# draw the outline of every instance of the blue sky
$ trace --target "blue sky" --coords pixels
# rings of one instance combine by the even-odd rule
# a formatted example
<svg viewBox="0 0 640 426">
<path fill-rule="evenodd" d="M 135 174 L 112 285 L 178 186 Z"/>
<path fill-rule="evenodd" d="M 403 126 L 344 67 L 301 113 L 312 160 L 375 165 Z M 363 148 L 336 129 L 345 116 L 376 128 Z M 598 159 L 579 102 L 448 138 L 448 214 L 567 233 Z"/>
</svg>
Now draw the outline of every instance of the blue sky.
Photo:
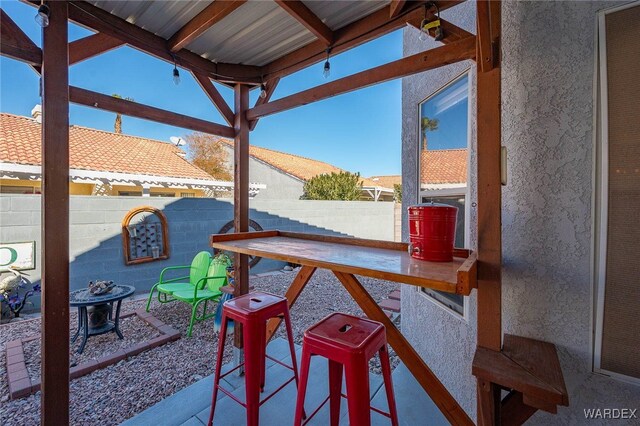
<svg viewBox="0 0 640 426">
<path fill-rule="evenodd" d="M 399 79 L 263 118 L 250 136 L 251 144 L 317 159 L 365 176 L 393 174 L 401 174 L 401 81 Z M 172 65 L 127 47 L 123 47 L 70 67 L 70 84 L 105 94 L 117 93 L 141 103 L 220 123 L 226 123 L 188 72 L 181 70 L 181 85 L 175 86 L 172 80 Z M 0 61 L 0 111 L 28 116 L 34 105 L 40 102 L 37 76 L 27 65 L 1 56 Z M 331 81 L 402 57 L 402 29 L 331 59 Z M 322 74 L 323 62 L 282 79 L 272 99 L 277 99 L 326 82 Z M 172 136 L 183 136 L 191 131 L 130 117 L 123 117 L 123 133 L 167 141 Z M 34 20 L 35 9 L 14 0 L 1 0 L 1 7 L 39 46 L 41 42 L 40 28 Z M 115 114 L 72 104 L 70 108 L 70 123 L 111 131 Z M 70 24 L 70 41 L 92 34 L 88 30 Z M 233 92 L 222 86 L 218 87 L 233 110 Z M 251 94 L 251 103 L 255 102 L 259 92 L 255 89 Z"/>
</svg>

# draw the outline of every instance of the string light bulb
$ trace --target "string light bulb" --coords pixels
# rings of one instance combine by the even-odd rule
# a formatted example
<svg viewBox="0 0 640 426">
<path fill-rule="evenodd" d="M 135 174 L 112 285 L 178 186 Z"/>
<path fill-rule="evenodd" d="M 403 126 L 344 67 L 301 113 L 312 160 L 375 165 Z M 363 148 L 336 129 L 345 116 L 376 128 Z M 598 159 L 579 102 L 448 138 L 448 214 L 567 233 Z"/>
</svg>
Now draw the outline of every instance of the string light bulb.
<svg viewBox="0 0 640 426">
<path fill-rule="evenodd" d="M 259 97 L 263 99 L 266 98 L 267 94 L 266 87 L 264 83 L 261 83 L 260 89 L 261 89 Z"/>
<path fill-rule="evenodd" d="M 36 22 L 40 27 L 44 28 L 48 26 L 49 24 L 50 11 L 48 6 L 44 4 L 44 1 L 42 1 L 34 18 Z"/>
<path fill-rule="evenodd" d="M 324 62 L 323 75 L 326 80 L 327 79 L 330 77 L 331 70 L 331 66 L 329 60 L 330 49 L 326 49 L 327 57 L 325 64 Z"/>
<path fill-rule="evenodd" d="M 181 82 L 179 70 L 177 69 L 177 65 L 175 55 L 174 56 L 174 62 L 173 77 L 173 81 L 176 86 L 178 86 L 180 83 Z"/>
</svg>

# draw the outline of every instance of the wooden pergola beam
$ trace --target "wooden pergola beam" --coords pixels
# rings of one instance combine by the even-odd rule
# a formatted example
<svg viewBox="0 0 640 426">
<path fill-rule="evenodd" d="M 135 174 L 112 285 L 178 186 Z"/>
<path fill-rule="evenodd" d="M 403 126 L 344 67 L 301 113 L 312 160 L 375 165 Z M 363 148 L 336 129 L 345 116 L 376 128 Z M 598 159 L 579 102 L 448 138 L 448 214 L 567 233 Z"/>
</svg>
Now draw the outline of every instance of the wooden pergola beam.
<svg viewBox="0 0 640 426">
<path fill-rule="evenodd" d="M 186 46 L 215 24 L 219 22 L 247 1 L 245 0 L 215 0 L 169 38 L 167 45 L 171 52 L 177 52 Z"/>
<path fill-rule="evenodd" d="M 97 33 L 69 43 L 69 65 L 72 65 L 109 51 L 125 44 L 123 41 L 102 33 Z"/>
<path fill-rule="evenodd" d="M 402 27 L 408 23 L 418 26 L 424 17 L 424 8 L 417 2 L 397 16 L 390 18 L 390 9 L 389 5 L 359 20 L 334 31 L 334 37 L 330 52 L 334 55 L 341 53 L 365 43 Z M 326 43 L 317 40 L 263 66 L 261 70 L 266 81 L 276 77 L 282 77 L 303 69 L 326 58 Z M 436 2 L 441 12 L 464 1 L 465 0 L 444 0 Z M 430 11 L 427 17 L 433 17 Z"/>
<path fill-rule="evenodd" d="M 141 28 L 84 1 L 70 1 L 69 6 L 69 19 L 92 30 L 112 36 L 135 48 L 165 61 L 173 63 L 175 58 L 177 64 L 191 71 L 198 71 L 214 79 L 224 82 L 241 82 L 249 84 L 260 84 L 261 69 L 255 66 L 219 63 L 214 63 L 190 51 L 183 49 L 174 53 L 170 52 L 167 46 L 167 40 Z"/>
<path fill-rule="evenodd" d="M 477 126 L 477 215 L 478 237 L 477 337 L 477 346 L 498 352 L 502 350 L 501 281 L 502 258 L 501 225 L 501 73 L 499 57 L 500 42 L 501 2 L 495 1 L 478 0 L 477 5 L 477 25 L 478 29 L 477 46 L 478 53 L 477 68 L 477 110 L 476 114 Z M 500 387 L 496 384 L 478 377 L 477 390 L 477 417 L 479 425 L 491 425 L 500 424 L 501 414 Z"/>
<path fill-rule="evenodd" d="M 266 96 L 263 98 L 259 97 L 254 105 L 254 108 L 269 102 L 281 78 L 275 78 L 265 84 L 266 88 Z M 249 121 L 249 127 L 252 132 L 258 124 L 259 119 Z"/>
<path fill-rule="evenodd" d="M 478 345 L 499 352 L 502 346 L 501 309 L 501 194 L 500 162 L 501 140 L 501 74 L 499 65 L 483 72 L 481 62 L 477 60 L 477 117 L 478 139 L 477 143 L 478 219 Z M 484 20 L 480 17 L 489 15 L 481 13 L 481 9 L 486 6 L 489 12 L 489 6 L 485 0 L 481 0 L 477 2 L 478 12 L 478 21 Z M 499 1 L 491 1 L 499 6 L 493 16 L 494 22 L 500 22 Z M 486 36 L 499 38 L 499 33 L 493 35 L 491 32 Z M 478 38 L 477 46 L 480 51 L 482 41 Z M 479 28 L 484 23 L 478 22 Z M 493 31 L 499 31 L 499 27 Z"/>
<path fill-rule="evenodd" d="M 90 107 L 111 111 L 125 115 L 162 123 L 210 134 L 231 138 L 235 135 L 233 128 L 204 120 L 187 116 L 138 103 L 95 92 L 77 87 L 69 87 L 70 102 Z"/>
<path fill-rule="evenodd" d="M 495 65 L 495 58 L 493 46 L 492 21 L 490 6 L 491 1 L 487 0 L 477 0 L 477 18 L 478 54 L 478 63 L 482 72 L 490 71 Z"/>
<path fill-rule="evenodd" d="M 202 89 L 223 117 L 227 123 L 231 126 L 234 124 L 234 114 L 233 112 L 213 83 L 207 76 L 192 70 L 192 74 Z"/>
<path fill-rule="evenodd" d="M 252 120 L 269 115 L 349 92 L 375 84 L 425 71 L 456 62 L 474 58 L 476 51 L 476 38 L 472 36 L 466 39 L 400 59 L 396 61 L 339 79 L 271 102 L 257 106 L 247 111 L 247 119 Z"/>
<path fill-rule="evenodd" d="M 245 113 L 249 106 L 249 86 L 237 84 L 234 89 L 234 156 L 234 233 L 249 232 L 249 125 Z M 235 284 L 234 293 L 235 297 L 249 293 L 249 261 L 247 255 L 236 253 L 234 257 L 235 273 Z M 241 324 L 236 324 L 234 330 L 234 344 L 237 349 L 243 349 L 243 332 Z"/>
<path fill-rule="evenodd" d="M 276 3 L 290 15 L 316 36 L 320 40 L 329 46 L 333 43 L 333 31 L 325 24 L 300 0 L 275 0 Z"/>
<path fill-rule="evenodd" d="M 398 16 L 402 10 L 405 5 L 406 1 L 407 0 L 392 0 L 390 4 L 390 11 L 389 16 L 392 17 Z"/>
<path fill-rule="evenodd" d="M 41 206 L 42 228 L 42 279 L 41 312 L 42 316 L 41 363 L 41 425 L 69 425 L 69 225 L 69 103 L 68 70 L 68 41 L 67 2 L 49 2 L 50 14 L 49 24 L 43 31 L 42 95 L 43 111 L 42 134 L 42 189 Z"/>
<path fill-rule="evenodd" d="M 42 62 L 42 51 L 18 26 L 9 16 L 5 11 L 0 8 L 0 53 L 5 56 L 21 61 L 34 66 L 40 66 Z"/>
</svg>

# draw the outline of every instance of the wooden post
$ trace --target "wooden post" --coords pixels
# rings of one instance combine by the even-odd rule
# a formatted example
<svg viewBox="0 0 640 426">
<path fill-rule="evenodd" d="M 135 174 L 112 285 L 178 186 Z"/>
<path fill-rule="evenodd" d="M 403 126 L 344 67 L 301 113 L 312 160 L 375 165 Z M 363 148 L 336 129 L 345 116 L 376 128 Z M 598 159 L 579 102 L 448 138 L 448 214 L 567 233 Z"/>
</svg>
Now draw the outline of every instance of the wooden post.
<svg viewBox="0 0 640 426">
<path fill-rule="evenodd" d="M 49 25 L 43 31 L 42 97 L 43 105 L 42 144 L 42 262 L 42 320 L 41 425 L 63 425 L 69 423 L 69 145 L 68 39 L 68 2 L 52 1 L 47 4 L 50 9 Z"/>
<path fill-rule="evenodd" d="M 249 107 L 249 86 L 240 84 L 236 84 L 234 88 L 235 100 L 235 114 L 234 127 L 235 131 L 234 148 L 234 224 L 235 232 L 248 232 L 249 214 L 249 125 L 246 116 L 246 112 Z M 248 256 L 235 253 L 235 296 L 247 294 L 249 289 L 249 275 Z M 236 323 L 234 330 L 234 346 L 239 349 L 243 347 L 243 340 L 242 327 Z"/>
<path fill-rule="evenodd" d="M 478 40 L 477 69 L 477 148 L 478 220 L 478 305 L 477 310 L 478 346 L 495 351 L 501 351 L 502 341 L 501 312 L 501 181 L 500 177 L 501 121 L 500 17 L 500 1 L 490 2 L 486 0 L 480 0 L 477 5 Z M 483 380 L 478 380 L 477 406 L 478 425 L 500 424 L 500 393 L 497 385 Z"/>
</svg>

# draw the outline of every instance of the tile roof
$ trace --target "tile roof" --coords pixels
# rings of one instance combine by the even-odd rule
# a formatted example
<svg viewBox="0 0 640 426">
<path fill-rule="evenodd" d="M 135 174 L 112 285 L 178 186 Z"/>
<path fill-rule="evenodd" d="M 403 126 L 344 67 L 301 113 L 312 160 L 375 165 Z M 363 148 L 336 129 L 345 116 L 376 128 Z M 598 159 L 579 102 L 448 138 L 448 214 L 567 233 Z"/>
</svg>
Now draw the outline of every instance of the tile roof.
<svg viewBox="0 0 640 426">
<path fill-rule="evenodd" d="M 73 125 L 70 128 L 70 168 L 88 170 L 195 179 L 214 180 L 211 176 L 179 155 L 183 151 L 174 145 L 160 141 L 122 134 L 118 134 L 84 127 Z M 0 113 L 0 162 L 34 165 L 41 165 L 41 125 L 32 118 L 5 113 Z"/>
<path fill-rule="evenodd" d="M 402 180 L 401 175 L 388 175 L 384 176 L 372 176 L 368 178 L 378 186 L 389 188 L 394 188 L 394 184 L 401 184 Z"/>
<path fill-rule="evenodd" d="M 268 164 L 280 170 L 301 180 L 306 181 L 318 175 L 343 172 L 344 170 L 330 164 L 320 161 L 300 156 L 251 145 L 249 148 L 249 153 L 251 157 Z M 367 187 L 382 186 L 368 178 L 362 178 L 363 186 Z M 233 147 L 233 141 L 223 138 L 219 140 L 229 146 Z"/>
<path fill-rule="evenodd" d="M 442 184 L 467 183 L 467 149 L 451 149 L 449 150 L 422 150 L 420 156 L 421 165 L 420 170 L 422 184 Z"/>
</svg>

